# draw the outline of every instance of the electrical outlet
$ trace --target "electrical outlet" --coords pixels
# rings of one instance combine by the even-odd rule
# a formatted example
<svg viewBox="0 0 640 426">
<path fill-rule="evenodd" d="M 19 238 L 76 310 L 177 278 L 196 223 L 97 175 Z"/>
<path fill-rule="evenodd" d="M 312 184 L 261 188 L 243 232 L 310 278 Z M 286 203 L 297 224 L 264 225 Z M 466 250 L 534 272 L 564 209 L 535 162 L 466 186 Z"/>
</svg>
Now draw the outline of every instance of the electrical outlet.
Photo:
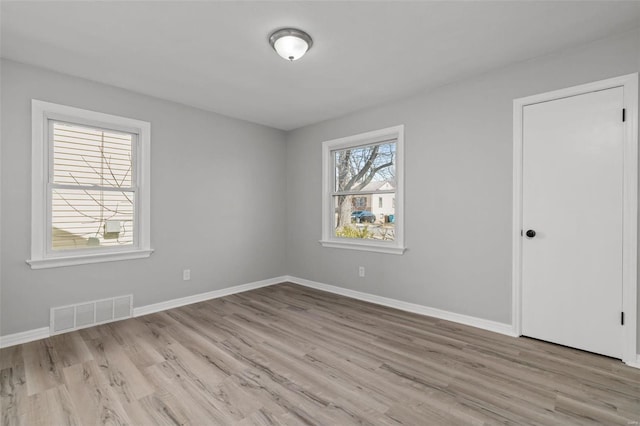
<svg viewBox="0 0 640 426">
<path fill-rule="evenodd" d="M 183 270 L 183 280 L 186 281 L 190 280 L 190 269 L 187 269 Z"/>
<path fill-rule="evenodd" d="M 358 271 L 359 277 L 365 277 L 365 268 L 364 266 L 360 266 Z"/>
</svg>

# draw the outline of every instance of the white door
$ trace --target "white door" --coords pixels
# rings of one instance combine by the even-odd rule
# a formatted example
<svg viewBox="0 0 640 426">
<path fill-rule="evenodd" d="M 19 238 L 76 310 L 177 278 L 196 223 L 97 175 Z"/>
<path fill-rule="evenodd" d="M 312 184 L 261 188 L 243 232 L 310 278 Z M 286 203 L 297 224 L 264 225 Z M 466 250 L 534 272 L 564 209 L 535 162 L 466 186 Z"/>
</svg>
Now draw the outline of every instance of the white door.
<svg viewBox="0 0 640 426">
<path fill-rule="evenodd" d="M 623 87 L 618 87 L 525 106 L 523 110 L 523 148 L 522 199 L 523 203 L 522 282 L 522 334 L 531 337 L 622 359 L 623 345 L 623 328 L 621 324 L 622 301 L 623 193 Z"/>
</svg>

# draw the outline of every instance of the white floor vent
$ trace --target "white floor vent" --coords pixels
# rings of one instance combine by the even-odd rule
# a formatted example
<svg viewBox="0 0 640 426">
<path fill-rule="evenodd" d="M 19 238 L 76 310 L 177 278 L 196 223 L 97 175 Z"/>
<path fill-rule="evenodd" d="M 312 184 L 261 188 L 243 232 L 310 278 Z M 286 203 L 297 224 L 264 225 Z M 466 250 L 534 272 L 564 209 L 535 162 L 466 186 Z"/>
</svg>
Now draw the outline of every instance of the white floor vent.
<svg viewBox="0 0 640 426">
<path fill-rule="evenodd" d="M 51 308 L 50 313 L 50 335 L 63 333 L 100 324 L 111 322 L 132 317 L 132 295 L 127 295 L 64 306 Z"/>
</svg>

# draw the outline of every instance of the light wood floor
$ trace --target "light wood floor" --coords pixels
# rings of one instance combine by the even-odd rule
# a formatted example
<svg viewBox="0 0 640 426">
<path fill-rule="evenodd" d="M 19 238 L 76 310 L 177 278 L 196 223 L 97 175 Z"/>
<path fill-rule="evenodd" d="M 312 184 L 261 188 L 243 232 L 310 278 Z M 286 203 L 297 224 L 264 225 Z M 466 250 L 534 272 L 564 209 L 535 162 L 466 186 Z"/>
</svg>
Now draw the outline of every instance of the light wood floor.
<svg viewBox="0 0 640 426">
<path fill-rule="evenodd" d="M 5 349 L 0 352 L 2 424 L 53 425 L 135 424 L 252 425 L 309 424 L 326 425 L 374 424 L 378 425 L 487 424 L 637 424 L 640 420 L 640 370 L 625 366 L 619 361 L 525 338 L 512 338 L 432 318 L 407 313 L 293 285 L 282 284 L 151 315 L 87 329 Z"/>
</svg>

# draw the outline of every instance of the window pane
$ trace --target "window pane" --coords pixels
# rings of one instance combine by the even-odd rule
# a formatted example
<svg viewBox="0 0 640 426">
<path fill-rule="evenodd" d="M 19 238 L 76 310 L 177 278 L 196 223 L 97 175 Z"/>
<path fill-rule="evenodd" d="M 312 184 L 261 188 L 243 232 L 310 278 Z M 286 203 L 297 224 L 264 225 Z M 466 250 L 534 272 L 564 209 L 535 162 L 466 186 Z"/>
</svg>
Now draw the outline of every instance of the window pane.
<svg viewBox="0 0 640 426">
<path fill-rule="evenodd" d="M 343 238 L 369 239 L 391 241 L 395 240 L 395 207 L 393 202 L 396 193 L 386 193 L 384 194 L 368 194 L 361 196 L 346 195 L 333 197 L 334 213 L 334 235 Z M 376 197 L 383 207 L 378 207 L 380 203 L 371 203 Z M 363 205 L 363 198 L 365 207 L 361 209 L 358 205 Z"/>
<path fill-rule="evenodd" d="M 394 183 L 390 189 L 386 184 L 395 182 L 395 165 L 396 143 L 392 141 L 379 144 L 332 151 L 335 166 L 334 181 L 334 188 L 335 192 L 350 191 L 362 191 L 367 192 L 392 189 L 396 187 Z"/>
<path fill-rule="evenodd" d="M 59 184 L 92 185 L 125 188 L 130 188 L 132 184 L 132 145 L 134 135 L 54 121 L 53 126 L 53 182 Z"/>
<path fill-rule="evenodd" d="M 130 192 L 110 191 L 94 191 L 59 189 L 54 189 L 52 196 L 52 249 L 57 250 L 92 248 L 96 247 L 125 246 L 133 244 L 133 211 L 134 193 Z"/>
</svg>

